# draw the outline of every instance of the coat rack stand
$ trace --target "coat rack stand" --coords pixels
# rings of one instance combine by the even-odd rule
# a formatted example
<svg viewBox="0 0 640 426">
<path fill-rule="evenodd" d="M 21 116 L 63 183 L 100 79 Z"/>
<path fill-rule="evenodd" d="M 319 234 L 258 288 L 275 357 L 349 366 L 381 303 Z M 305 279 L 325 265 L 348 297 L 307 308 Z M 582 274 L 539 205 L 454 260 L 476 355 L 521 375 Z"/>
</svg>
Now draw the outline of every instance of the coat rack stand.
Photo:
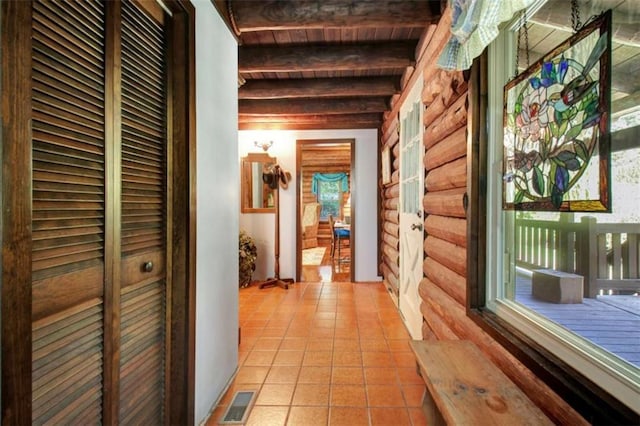
<svg viewBox="0 0 640 426">
<path fill-rule="evenodd" d="M 284 173 L 279 166 L 275 166 L 275 173 L 276 185 L 275 192 L 275 245 L 274 250 L 275 254 L 274 273 L 274 277 L 266 280 L 259 285 L 259 289 L 276 286 L 280 287 L 284 289 L 288 289 L 290 284 L 294 284 L 294 280 L 290 278 L 280 278 L 279 271 L 280 241 L 279 221 L 280 217 L 279 212 L 279 200 L 280 182 L 281 178 L 280 174 Z"/>
</svg>

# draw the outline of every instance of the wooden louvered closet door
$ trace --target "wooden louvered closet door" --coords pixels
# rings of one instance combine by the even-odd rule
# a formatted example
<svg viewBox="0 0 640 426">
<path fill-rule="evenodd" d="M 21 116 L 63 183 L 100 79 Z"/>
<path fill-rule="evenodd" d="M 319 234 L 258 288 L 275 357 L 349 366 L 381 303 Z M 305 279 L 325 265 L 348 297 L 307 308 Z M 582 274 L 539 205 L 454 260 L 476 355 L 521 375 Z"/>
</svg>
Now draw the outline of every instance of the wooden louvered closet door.
<svg viewBox="0 0 640 426">
<path fill-rule="evenodd" d="M 132 2 L 75 1 L 37 1 L 33 3 L 32 26 L 32 241 L 32 419 L 35 424 L 88 424 L 105 422 L 160 424 L 164 422 L 167 307 L 166 246 L 167 238 L 165 44 L 160 11 L 153 19 Z"/>
<path fill-rule="evenodd" d="M 166 124 L 164 35 L 162 26 L 131 3 L 122 3 L 122 54 L 122 224 L 121 346 L 120 365 L 120 421 L 124 424 L 134 423 L 157 424 L 162 423 L 164 388 L 165 330 L 165 316 L 166 284 L 165 280 L 166 166 Z"/>
<path fill-rule="evenodd" d="M 33 337 L 32 350 L 32 422 L 56 424 L 93 422 L 100 417 L 102 409 L 103 342 L 104 337 L 105 203 L 105 156 L 104 11 L 100 3 L 86 1 L 65 3 L 37 2 L 33 4 L 32 57 L 32 160 L 33 164 L 32 187 L 32 292 Z"/>
</svg>

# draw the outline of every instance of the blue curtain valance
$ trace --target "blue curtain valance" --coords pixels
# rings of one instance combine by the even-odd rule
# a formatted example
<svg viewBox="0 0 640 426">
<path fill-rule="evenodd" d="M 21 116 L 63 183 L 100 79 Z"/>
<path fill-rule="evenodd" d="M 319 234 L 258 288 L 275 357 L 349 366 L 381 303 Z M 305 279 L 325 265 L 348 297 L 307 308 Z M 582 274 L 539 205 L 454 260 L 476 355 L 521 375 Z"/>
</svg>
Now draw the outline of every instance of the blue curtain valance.
<svg viewBox="0 0 640 426">
<path fill-rule="evenodd" d="M 319 181 L 326 182 L 333 182 L 340 181 L 341 192 L 348 192 L 349 188 L 348 175 L 343 172 L 341 173 L 314 173 L 312 177 L 312 188 L 311 186 L 312 193 L 317 194 L 318 184 Z"/>
</svg>

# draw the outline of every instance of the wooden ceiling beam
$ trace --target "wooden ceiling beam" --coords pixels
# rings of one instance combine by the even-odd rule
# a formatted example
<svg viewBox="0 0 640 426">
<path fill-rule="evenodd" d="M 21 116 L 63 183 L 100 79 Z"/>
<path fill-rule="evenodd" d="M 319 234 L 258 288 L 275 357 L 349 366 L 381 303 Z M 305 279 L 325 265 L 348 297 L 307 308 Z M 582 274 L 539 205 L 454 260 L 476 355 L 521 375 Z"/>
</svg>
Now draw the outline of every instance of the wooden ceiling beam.
<svg viewBox="0 0 640 426">
<path fill-rule="evenodd" d="M 379 129 L 382 124 L 382 114 L 378 113 L 354 113 L 350 114 L 330 115 L 304 115 L 296 114 L 270 115 L 256 116 L 239 114 L 239 130 L 297 130 L 330 129 L 365 128 L 374 128 Z"/>
<path fill-rule="evenodd" d="M 399 77 L 355 77 L 353 78 L 327 78 L 305 79 L 281 79 L 248 80 L 238 91 L 239 99 L 262 99 L 295 98 L 342 97 L 367 96 L 391 96 L 400 92 Z"/>
<path fill-rule="evenodd" d="M 376 97 L 374 98 L 350 98 L 328 99 L 279 99 L 257 100 L 247 99 L 239 101 L 239 114 L 252 115 L 295 114 L 302 115 L 331 114 L 329 115 L 356 113 L 380 113 L 389 109 L 386 98 Z"/>
<path fill-rule="evenodd" d="M 338 123 L 363 122 L 382 122 L 382 114 L 378 113 L 351 113 L 336 115 L 331 115 L 313 114 L 307 115 L 306 114 L 268 114 L 256 116 L 257 115 L 238 114 L 239 123 L 275 123 L 292 122 L 312 124 L 328 124 L 333 122 Z"/>
<path fill-rule="evenodd" d="M 441 15 L 441 0 L 401 0 L 362 0 L 356 1 L 334 0 L 240 0 L 228 0 L 232 19 L 240 33 L 245 32 L 269 30 L 284 30 L 350 27 L 373 28 L 400 26 L 421 26 L 437 22 Z"/>
<path fill-rule="evenodd" d="M 407 41 L 353 45 L 316 45 L 294 46 L 240 46 L 238 54 L 239 73 L 263 72 L 289 72 L 361 70 L 396 68 L 403 68 L 414 65 L 414 54 L 416 41 Z"/>
<path fill-rule="evenodd" d="M 316 130 L 339 129 L 378 129 L 382 123 L 379 122 L 355 122 L 345 123 L 335 122 L 315 124 L 311 123 L 281 122 L 283 123 L 265 123 L 253 122 L 251 123 L 240 123 L 238 127 L 241 130 Z"/>
</svg>

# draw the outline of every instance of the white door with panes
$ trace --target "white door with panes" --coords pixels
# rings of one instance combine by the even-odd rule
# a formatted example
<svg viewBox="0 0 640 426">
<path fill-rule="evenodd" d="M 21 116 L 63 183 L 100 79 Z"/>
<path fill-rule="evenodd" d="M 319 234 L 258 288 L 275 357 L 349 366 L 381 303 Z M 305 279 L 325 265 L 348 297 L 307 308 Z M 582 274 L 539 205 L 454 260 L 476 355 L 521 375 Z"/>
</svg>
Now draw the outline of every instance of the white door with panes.
<svg viewBox="0 0 640 426">
<path fill-rule="evenodd" d="M 418 287 L 423 275 L 423 261 L 424 257 L 423 244 L 423 211 L 422 202 L 424 191 L 423 143 L 422 106 L 421 96 L 422 88 L 422 79 L 418 79 L 400 110 L 400 199 L 399 214 L 400 228 L 399 232 L 400 240 L 399 254 L 400 262 L 399 309 L 412 338 L 417 339 L 422 339 L 422 315 L 420 309 L 420 297 L 418 293 Z"/>
</svg>

